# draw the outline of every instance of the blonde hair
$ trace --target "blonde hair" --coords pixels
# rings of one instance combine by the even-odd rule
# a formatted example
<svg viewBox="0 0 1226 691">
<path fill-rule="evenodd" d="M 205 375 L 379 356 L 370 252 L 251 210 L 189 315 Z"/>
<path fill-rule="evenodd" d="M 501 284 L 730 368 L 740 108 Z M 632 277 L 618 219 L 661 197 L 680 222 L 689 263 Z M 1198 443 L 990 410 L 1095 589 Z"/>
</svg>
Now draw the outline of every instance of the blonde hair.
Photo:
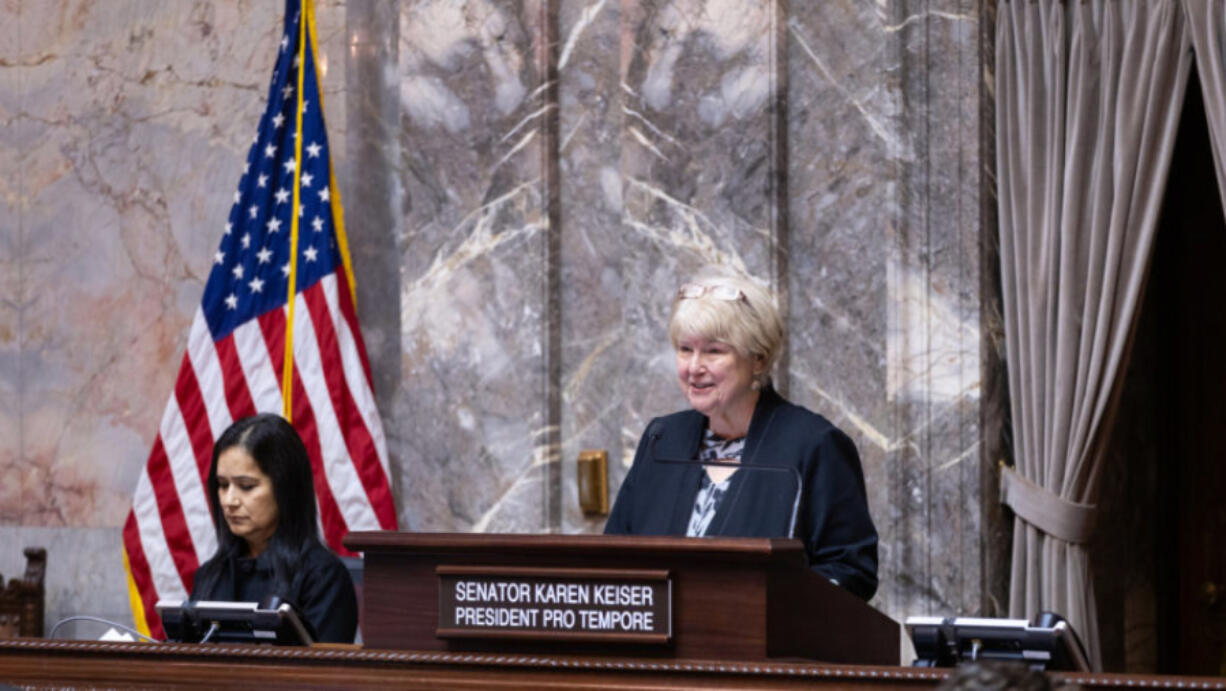
<svg viewBox="0 0 1226 691">
<path fill-rule="evenodd" d="M 691 336 L 723 342 L 730 345 L 743 357 L 751 359 L 761 358 L 763 367 L 758 377 L 759 385 L 770 382 L 769 373 L 778 357 L 784 337 L 782 320 L 772 293 L 750 278 L 713 267 L 701 271 L 683 286 L 701 286 L 709 288 L 705 294 L 694 298 L 684 298 L 679 290 L 673 300 L 669 325 L 669 337 L 675 349 L 683 337 Z M 734 300 L 721 299 L 710 292 L 712 287 L 737 290 L 744 297 Z"/>
</svg>

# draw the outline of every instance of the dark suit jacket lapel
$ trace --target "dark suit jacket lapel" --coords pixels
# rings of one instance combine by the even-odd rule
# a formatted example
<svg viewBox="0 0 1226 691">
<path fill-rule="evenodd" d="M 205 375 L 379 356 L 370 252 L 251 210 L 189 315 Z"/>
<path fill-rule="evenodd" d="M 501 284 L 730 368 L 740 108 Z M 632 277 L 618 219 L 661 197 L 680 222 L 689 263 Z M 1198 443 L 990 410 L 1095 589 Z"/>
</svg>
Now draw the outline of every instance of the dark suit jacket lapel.
<svg viewBox="0 0 1226 691">
<path fill-rule="evenodd" d="M 742 492 L 747 483 L 753 485 L 755 478 L 750 477 L 754 471 L 739 471 L 733 475 L 725 498 L 721 502 L 707 532 L 708 535 L 726 535 L 733 536 L 743 534 L 749 523 L 759 517 L 742 514 L 738 509 Z M 771 448 L 766 438 L 773 414 L 783 400 L 769 385 L 762 390 L 751 420 L 741 460 L 742 465 L 750 465 L 762 462 L 770 463 L 772 459 L 764 457 L 760 451 L 764 447 Z M 690 499 L 691 511 L 696 495 L 696 489 Z"/>
<path fill-rule="evenodd" d="M 761 391 L 759 399 L 754 411 L 746 438 L 742 459 L 742 464 L 771 463 L 773 459 L 763 457 L 761 451 L 763 447 L 771 447 L 767 439 L 767 435 L 774 413 L 784 400 L 775 391 L 773 387 L 767 386 Z"/>
<path fill-rule="evenodd" d="M 681 459 L 696 459 L 706 423 L 704 416 L 695 412 L 685 417 L 683 423 L 672 433 L 661 439 L 656 453 L 658 458 Z M 700 476 L 703 471 L 702 467 L 697 465 L 676 466 L 679 472 L 673 476 L 679 479 L 673 495 L 676 499 L 669 525 L 670 534 L 685 535 L 700 484 Z"/>
</svg>

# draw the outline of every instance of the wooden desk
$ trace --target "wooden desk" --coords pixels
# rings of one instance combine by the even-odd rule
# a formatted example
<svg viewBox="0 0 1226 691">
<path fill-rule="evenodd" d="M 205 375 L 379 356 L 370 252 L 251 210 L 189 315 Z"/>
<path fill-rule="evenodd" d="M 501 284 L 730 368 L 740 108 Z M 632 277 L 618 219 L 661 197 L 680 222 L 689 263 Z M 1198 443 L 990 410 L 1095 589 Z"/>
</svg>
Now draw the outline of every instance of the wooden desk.
<svg viewBox="0 0 1226 691">
<path fill-rule="evenodd" d="M 637 659 L 585 656 L 532 655 L 362 649 L 358 647 L 283 648 L 251 645 L 109 643 L 36 639 L 0 640 L 0 682 L 18 686 L 91 688 L 256 687 L 263 689 L 293 688 L 532 689 L 608 688 L 627 689 L 699 689 L 724 688 L 772 689 L 805 688 L 921 689 L 935 687 L 949 671 L 903 667 L 838 665 L 797 662 L 740 663 L 720 661 Z M 1108 674 L 1052 674 L 1054 679 L 1071 681 L 1086 689 L 1226 689 L 1226 679 Z"/>
<path fill-rule="evenodd" d="M 660 660 L 701 659 L 763 663 L 779 660 L 807 660 L 849 664 L 892 665 L 899 661 L 899 626 L 895 621 L 810 570 L 803 544 L 799 540 L 744 538 L 687 538 L 654 536 L 447 534 L 381 531 L 349 533 L 345 546 L 364 555 L 362 638 L 371 647 L 425 651 L 549 655 L 558 653 Z M 481 569 L 496 573 L 565 571 L 569 573 L 627 571 L 667 574 L 674 604 L 669 641 L 662 644 L 598 641 L 572 634 L 542 640 L 491 634 L 484 638 L 448 638 L 440 635 L 440 572 L 450 569 Z"/>
<path fill-rule="evenodd" d="M 0 682 L 16 685 L 72 687 L 167 687 L 239 685 L 262 688 L 399 688 L 418 689 L 463 688 L 568 689 L 576 687 L 638 689 L 780 688 L 866 686 L 878 689 L 929 689 L 945 677 L 945 671 L 893 667 L 837 666 L 809 663 L 731 663 L 720 661 L 627 659 L 609 657 L 533 655 L 432 651 L 374 650 L 355 647 L 299 648 L 245 645 L 113 643 L 33 639 L 0 640 Z"/>
</svg>

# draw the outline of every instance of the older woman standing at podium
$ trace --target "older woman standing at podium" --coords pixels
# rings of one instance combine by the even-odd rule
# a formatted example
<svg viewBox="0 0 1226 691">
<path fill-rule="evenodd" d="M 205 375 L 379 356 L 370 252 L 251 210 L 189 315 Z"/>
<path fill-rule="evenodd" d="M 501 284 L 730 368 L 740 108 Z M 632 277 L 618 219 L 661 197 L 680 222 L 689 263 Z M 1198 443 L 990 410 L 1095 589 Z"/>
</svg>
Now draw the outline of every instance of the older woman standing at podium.
<svg viewBox="0 0 1226 691">
<path fill-rule="evenodd" d="M 219 546 L 216 553 L 197 570 L 191 599 L 197 601 L 267 602 L 271 597 L 292 604 L 312 630 L 317 642 L 354 642 L 357 624 L 357 605 L 354 587 L 346 567 L 319 539 L 312 470 L 306 448 L 294 428 L 278 415 L 261 414 L 236 421 L 215 443 L 208 480 L 208 493 Z"/>
<path fill-rule="evenodd" d="M 783 324 L 771 294 L 748 279 L 707 271 L 680 288 L 673 301 L 669 333 L 675 351 L 678 382 L 692 409 L 653 419 L 646 428 L 604 529 L 607 534 L 749 537 L 787 537 L 791 531 L 804 544 L 812 569 L 867 601 L 877 589 L 877 534 L 868 510 L 863 474 L 856 449 L 849 437 L 822 416 L 784 400 L 772 387 L 769 373 L 783 343 Z"/>
</svg>

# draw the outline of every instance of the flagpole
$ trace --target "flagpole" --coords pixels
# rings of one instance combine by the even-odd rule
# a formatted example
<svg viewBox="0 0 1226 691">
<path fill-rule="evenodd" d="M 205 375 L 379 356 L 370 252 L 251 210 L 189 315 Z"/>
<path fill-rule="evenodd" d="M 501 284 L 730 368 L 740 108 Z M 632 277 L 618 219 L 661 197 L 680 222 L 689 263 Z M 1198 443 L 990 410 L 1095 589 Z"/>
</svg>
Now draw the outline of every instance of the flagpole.
<svg viewBox="0 0 1226 691">
<path fill-rule="evenodd" d="M 126 546 L 121 546 L 124 570 L 125 570 L 129 603 L 132 611 L 135 627 L 143 636 L 152 637 L 151 627 L 149 625 L 140 591 L 134 577 Z"/>
<path fill-rule="evenodd" d="M 299 25 L 294 154 L 294 168 L 290 236 L 290 250 L 284 358 L 282 377 L 283 418 L 292 423 L 293 341 L 293 332 L 295 316 L 297 251 L 299 232 L 299 216 L 302 158 L 303 93 L 305 72 L 307 68 L 306 53 L 306 27 L 308 22 L 313 21 L 313 0 L 305 0 L 300 8 Z"/>
</svg>

